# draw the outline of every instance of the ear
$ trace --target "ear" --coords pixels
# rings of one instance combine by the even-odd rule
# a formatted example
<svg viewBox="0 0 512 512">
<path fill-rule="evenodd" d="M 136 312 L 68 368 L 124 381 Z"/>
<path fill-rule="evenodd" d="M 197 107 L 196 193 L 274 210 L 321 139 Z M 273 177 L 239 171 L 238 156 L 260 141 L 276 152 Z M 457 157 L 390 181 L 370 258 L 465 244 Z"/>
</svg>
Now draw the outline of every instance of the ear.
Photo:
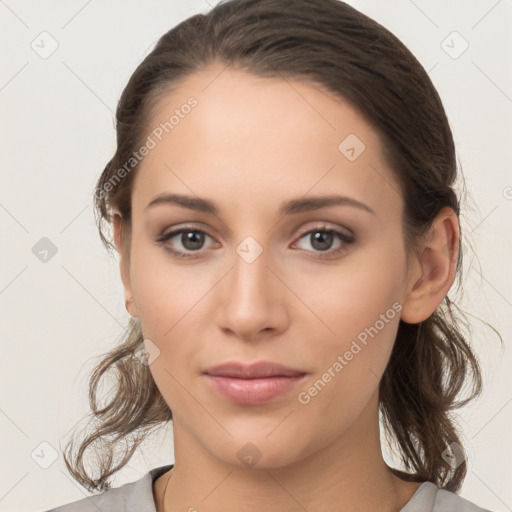
<svg viewBox="0 0 512 512">
<path fill-rule="evenodd" d="M 454 210 L 444 206 L 436 216 L 421 248 L 421 256 L 415 256 L 412 262 L 413 270 L 410 274 L 407 294 L 402 307 L 401 318 L 404 322 L 412 324 L 418 323 L 426 319 L 432 314 L 448 292 L 454 280 L 459 248 L 459 220 Z"/>
<path fill-rule="evenodd" d="M 114 244 L 120 257 L 120 273 L 124 289 L 125 301 L 125 305 L 127 310 L 132 317 L 138 317 L 137 309 L 132 295 L 129 267 L 129 258 L 127 252 L 129 249 L 127 241 L 125 239 L 126 233 L 123 232 L 123 228 L 122 217 L 117 211 L 113 217 Z"/>
</svg>

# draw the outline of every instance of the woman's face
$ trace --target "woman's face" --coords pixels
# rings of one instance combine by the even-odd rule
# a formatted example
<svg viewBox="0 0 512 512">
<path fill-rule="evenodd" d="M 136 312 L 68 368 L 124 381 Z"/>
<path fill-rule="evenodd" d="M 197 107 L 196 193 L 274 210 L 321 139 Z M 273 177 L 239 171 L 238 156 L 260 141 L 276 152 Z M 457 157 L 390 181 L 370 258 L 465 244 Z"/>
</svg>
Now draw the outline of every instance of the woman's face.
<svg viewBox="0 0 512 512">
<path fill-rule="evenodd" d="M 217 65 L 192 76 L 160 102 L 148 130 L 147 148 L 136 177 L 132 199 L 132 233 L 129 275 L 125 283 L 127 294 L 134 297 L 129 312 L 139 317 L 144 337 L 160 350 L 150 367 L 156 383 L 173 413 L 175 440 L 226 464 L 274 467 L 289 464 L 348 439 L 348 432 L 364 432 L 377 421 L 378 385 L 390 356 L 399 322 L 401 305 L 409 288 L 402 224 L 403 201 L 390 169 L 384 162 L 380 140 L 371 126 L 348 104 L 306 83 L 277 78 L 265 79 Z M 251 382 L 205 375 L 207 369 L 225 362 L 248 364 L 261 361 L 278 363 L 299 372 L 302 376 Z M 194 208 L 163 201 L 149 204 L 162 193 L 186 196 Z M 279 393 L 268 392 L 274 381 L 284 385 Z M 216 213 L 198 207 L 203 201 L 214 206 Z M 187 230 L 160 242 L 164 236 L 178 230 Z"/>
</svg>

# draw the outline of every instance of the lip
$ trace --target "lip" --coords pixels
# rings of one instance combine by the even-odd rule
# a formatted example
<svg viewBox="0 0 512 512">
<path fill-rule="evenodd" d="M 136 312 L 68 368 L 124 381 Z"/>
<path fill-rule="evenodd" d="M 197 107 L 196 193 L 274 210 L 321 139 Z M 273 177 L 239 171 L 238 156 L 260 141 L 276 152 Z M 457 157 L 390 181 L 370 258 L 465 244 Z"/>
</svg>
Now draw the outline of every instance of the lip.
<svg viewBox="0 0 512 512">
<path fill-rule="evenodd" d="M 251 379 L 280 376 L 289 377 L 295 377 L 303 375 L 307 372 L 287 367 L 278 363 L 263 361 L 256 362 L 251 364 L 246 364 L 234 361 L 229 361 L 207 369 L 204 373 L 215 376 L 232 377 L 242 379 Z"/>
<path fill-rule="evenodd" d="M 236 362 L 229 362 L 209 368 L 204 374 L 213 390 L 233 403 L 241 405 L 258 405 L 266 403 L 298 386 L 307 374 L 307 372 L 293 369 L 280 364 L 262 361 L 248 365 Z"/>
</svg>

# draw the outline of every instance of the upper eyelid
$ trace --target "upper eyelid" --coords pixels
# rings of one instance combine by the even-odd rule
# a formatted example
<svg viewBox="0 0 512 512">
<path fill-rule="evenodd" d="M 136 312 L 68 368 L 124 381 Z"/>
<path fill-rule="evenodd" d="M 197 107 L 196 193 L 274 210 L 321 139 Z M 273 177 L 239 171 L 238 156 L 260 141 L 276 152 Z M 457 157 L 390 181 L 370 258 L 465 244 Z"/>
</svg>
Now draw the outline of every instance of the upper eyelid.
<svg viewBox="0 0 512 512">
<path fill-rule="evenodd" d="M 329 226 L 328 223 L 312 226 L 308 228 L 303 231 L 300 231 L 300 237 L 315 231 L 315 230 L 320 231 L 330 231 L 337 232 L 350 238 L 354 237 L 354 232 L 350 229 L 345 227 L 333 226 Z"/>
<path fill-rule="evenodd" d="M 309 231 L 314 229 L 330 231 L 346 231 L 347 236 L 354 236 L 354 232 L 350 228 L 334 225 L 332 223 L 324 221 L 310 221 L 313 222 L 317 222 L 317 224 L 304 229 L 304 231 L 300 230 L 301 236 L 308 233 Z M 207 228 L 200 227 L 190 224 L 186 224 L 173 227 L 167 232 L 161 236 L 182 231 L 195 231 L 202 232 L 209 235 L 210 237 L 215 238 L 214 236 L 210 234 Z"/>
</svg>

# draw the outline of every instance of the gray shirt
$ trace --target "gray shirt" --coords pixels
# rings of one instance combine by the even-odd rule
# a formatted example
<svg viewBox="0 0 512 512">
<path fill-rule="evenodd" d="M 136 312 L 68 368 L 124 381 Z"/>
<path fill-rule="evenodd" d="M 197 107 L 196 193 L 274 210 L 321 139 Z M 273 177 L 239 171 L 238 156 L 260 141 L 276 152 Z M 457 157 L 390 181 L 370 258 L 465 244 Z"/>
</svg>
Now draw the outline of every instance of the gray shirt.
<svg viewBox="0 0 512 512">
<path fill-rule="evenodd" d="M 94 495 L 47 511 L 45 512 L 156 512 L 156 507 L 153 495 L 153 483 L 162 475 L 171 469 L 174 465 L 167 465 L 152 469 L 137 481 L 128 483 L 116 488 L 112 488 L 98 495 Z M 439 489 L 433 482 L 423 482 L 409 501 L 399 512 L 492 512 L 487 509 L 484 509 L 452 492 Z"/>
</svg>

